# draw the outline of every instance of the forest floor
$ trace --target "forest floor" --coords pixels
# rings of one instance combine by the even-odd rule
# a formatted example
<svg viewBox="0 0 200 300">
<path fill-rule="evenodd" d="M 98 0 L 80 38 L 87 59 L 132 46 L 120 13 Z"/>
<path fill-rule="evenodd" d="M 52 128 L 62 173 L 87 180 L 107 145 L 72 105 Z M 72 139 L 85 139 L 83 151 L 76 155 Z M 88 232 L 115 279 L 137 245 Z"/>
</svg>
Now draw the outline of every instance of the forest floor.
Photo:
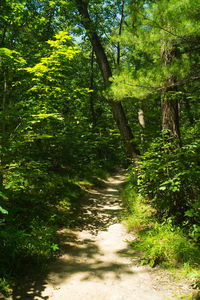
<svg viewBox="0 0 200 300">
<path fill-rule="evenodd" d="M 134 238 L 133 234 L 128 233 L 126 229 L 119 221 L 119 215 L 122 210 L 122 206 L 119 195 L 120 187 L 124 179 L 124 175 L 120 174 L 107 179 L 102 187 L 88 190 L 88 196 L 81 208 L 78 218 L 77 230 L 64 229 L 60 231 L 62 237 L 63 245 L 61 249 L 61 255 L 53 262 L 49 264 L 46 274 L 43 278 L 37 277 L 34 280 L 29 278 L 17 286 L 12 299 L 32 299 L 36 300 L 40 299 L 67 300 L 150 300 L 173 299 L 180 299 L 180 294 L 191 294 L 192 290 L 188 286 L 187 282 L 181 281 L 174 281 L 171 274 L 158 267 L 152 268 L 148 266 L 140 266 L 138 263 L 138 257 L 131 258 L 125 255 L 130 247 L 128 241 L 132 241 Z"/>
</svg>

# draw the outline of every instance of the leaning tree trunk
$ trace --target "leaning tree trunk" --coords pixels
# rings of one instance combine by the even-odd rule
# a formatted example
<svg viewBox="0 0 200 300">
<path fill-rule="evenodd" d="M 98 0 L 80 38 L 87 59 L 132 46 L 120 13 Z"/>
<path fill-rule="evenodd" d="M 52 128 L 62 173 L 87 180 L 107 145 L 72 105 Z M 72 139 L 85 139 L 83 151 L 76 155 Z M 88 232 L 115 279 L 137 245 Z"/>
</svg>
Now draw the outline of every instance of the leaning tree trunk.
<svg viewBox="0 0 200 300">
<path fill-rule="evenodd" d="M 105 52 L 100 40 L 97 34 L 93 23 L 89 15 L 86 1 L 82 0 L 75 0 L 79 12 L 82 18 L 82 23 L 86 30 L 96 55 L 97 62 L 101 71 L 103 79 L 107 87 L 111 85 L 110 79 L 112 75 L 111 69 Z M 136 162 L 139 151 L 133 141 L 133 135 L 131 130 L 128 124 L 127 119 L 122 106 L 121 102 L 116 102 L 111 99 L 109 101 L 112 108 L 114 118 L 116 122 L 120 132 L 120 134 L 124 143 L 126 151 L 128 156 Z"/>
</svg>

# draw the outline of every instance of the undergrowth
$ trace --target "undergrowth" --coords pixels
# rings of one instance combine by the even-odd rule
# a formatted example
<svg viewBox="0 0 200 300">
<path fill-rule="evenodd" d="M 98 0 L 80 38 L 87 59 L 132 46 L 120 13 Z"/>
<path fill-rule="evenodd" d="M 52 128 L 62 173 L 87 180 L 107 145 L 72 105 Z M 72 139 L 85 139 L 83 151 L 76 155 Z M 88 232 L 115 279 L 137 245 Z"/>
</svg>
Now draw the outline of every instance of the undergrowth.
<svg viewBox="0 0 200 300">
<path fill-rule="evenodd" d="M 133 184 L 135 179 L 129 176 L 122 192 L 122 197 L 123 203 L 126 209 L 126 212 L 123 218 L 126 225 L 129 231 L 133 231 L 136 236 L 136 238 L 131 244 L 129 255 L 132 257 L 141 253 L 140 260 L 140 264 L 148 264 L 152 267 L 158 265 L 170 269 L 177 277 L 189 277 L 194 288 L 199 288 L 200 272 L 199 268 L 200 256 L 199 245 L 187 235 L 181 227 L 175 224 L 173 218 L 168 218 L 163 221 L 159 220 L 156 209 L 150 205 L 150 201 L 146 200 L 138 194 L 137 188 Z"/>
<path fill-rule="evenodd" d="M 73 228 L 76 222 L 77 212 L 84 197 L 85 193 L 85 189 L 90 188 L 94 185 L 101 185 L 104 179 L 109 175 L 109 171 L 94 168 L 93 172 L 89 173 L 85 172 L 85 176 L 70 178 L 65 170 L 40 172 L 40 179 L 32 173 L 27 175 L 19 168 L 19 183 L 12 178 L 17 175 L 10 172 L 7 177 L 9 180 L 9 188 L 5 189 L 0 195 L 4 199 L 3 208 L 1 206 L 0 215 L 0 290 L 4 295 L 9 295 L 16 284 L 18 277 L 24 277 L 29 269 L 34 273 L 40 274 L 44 272 L 48 263 L 57 253 L 60 247 L 61 240 L 59 234 L 59 229 L 63 228 Z"/>
</svg>

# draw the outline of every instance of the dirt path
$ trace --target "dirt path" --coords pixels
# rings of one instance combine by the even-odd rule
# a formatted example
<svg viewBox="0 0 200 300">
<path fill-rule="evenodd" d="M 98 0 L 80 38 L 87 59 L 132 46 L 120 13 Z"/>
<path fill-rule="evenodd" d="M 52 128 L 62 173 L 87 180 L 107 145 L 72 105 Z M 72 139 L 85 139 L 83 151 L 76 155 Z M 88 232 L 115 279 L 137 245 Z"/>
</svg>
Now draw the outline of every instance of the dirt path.
<svg viewBox="0 0 200 300">
<path fill-rule="evenodd" d="M 119 197 L 119 188 L 124 178 L 123 174 L 108 179 L 105 183 L 105 187 L 100 189 L 89 191 L 88 201 L 83 206 L 80 215 L 79 231 L 73 231 L 63 230 L 62 232 L 64 239 L 63 255 L 48 267 L 48 275 L 40 288 L 33 287 L 34 295 L 30 287 L 26 297 L 14 299 L 24 299 L 83 300 L 153 300 L 170 299 L 175 293 L 178 295 L 188 291 L 188 287 L 172 283 L 167 278 L 165 273 L 158 268 L 152 269 L 147 266 L 139 266 L 128 257 L 122 256 L 123 253 L 127 253 L 128 245 L 124 240 L 133 240 L 133 236 L 127 233 L 125 228 L 119 223 L 118 214 L 121 209 Z"/>
</svg>

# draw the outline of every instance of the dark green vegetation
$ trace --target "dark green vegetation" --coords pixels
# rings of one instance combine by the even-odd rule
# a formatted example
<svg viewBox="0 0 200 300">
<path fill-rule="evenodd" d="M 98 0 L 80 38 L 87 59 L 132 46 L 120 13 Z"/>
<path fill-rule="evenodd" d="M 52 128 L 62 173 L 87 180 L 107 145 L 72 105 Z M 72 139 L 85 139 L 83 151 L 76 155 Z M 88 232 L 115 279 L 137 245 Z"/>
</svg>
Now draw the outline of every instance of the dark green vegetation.
<svg viewBox="0 0 200 300">
<path fill-rule="evenodd" d="M 68 1 L 56 0 L 29 0 L 19 1 L 2 0 L 0 6 L 0 96 L 1 100 L 0 123 L 1 136 L 0 151 L 1 166 L 0 171 L 0 286 L 6 291 L 17 274 L 23 275 L 29 267 L 34 265 L 44 267 L 46 262 L 59 249 L 57 232 L 60 227 L 73 226 L 75 214 L 84 196 L 83 185 L 100 184 L 100 179 L 117 167 L 130 165 L 128 186 L 125 197 L 130 213 L 129 219 L 139 231 L 140 241 L 134 247 L 141 249 L 146 253 L 143 262 L 153 266 L 158 263 L 166 265 L 186 264 L 197 269 L 199 261 L 200 217 L 200 201 L 199 197 L 200 181 L 200 117 L 200 103 L 199 73 L 200 63 L 199 49 L 200 31 L 199 20 L 200 4 L 195 0 L 160 0 L 156 1 L 108 0 L 72 0 Z M 132 196 L 132 191 L 141 197 Z"/>
</svg>

